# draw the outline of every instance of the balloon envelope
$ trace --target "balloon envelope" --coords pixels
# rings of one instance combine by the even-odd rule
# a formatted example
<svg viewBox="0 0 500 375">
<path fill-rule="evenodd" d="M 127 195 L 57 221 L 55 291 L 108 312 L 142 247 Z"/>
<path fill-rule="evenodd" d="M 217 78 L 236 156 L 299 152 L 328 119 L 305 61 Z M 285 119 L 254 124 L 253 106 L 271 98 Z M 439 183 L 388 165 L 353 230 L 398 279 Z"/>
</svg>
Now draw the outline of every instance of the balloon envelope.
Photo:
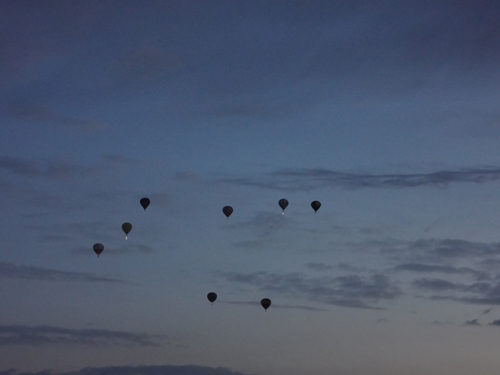
<svg viewBox="0 0 500 375">
<path fill-rule="evenodd" d="M 321 206 L 321 203 L 318 201 L 314 201 L 311 204 L 311 206 L 314 210 L 316 213 L 317 211 Z"/>
<path fill-rule="evenodd" d="M 97 255 L 99 258 L 99 255 L 103 252 L 104 248 L 104 245 L 100 243 L 97 243 L 93 245 L 93 249 L 94 251 Z"/>
<path fill-rule="evenodd" d="M 270 306 L 271 304 L 271 300 L 267 298 L 265 298 L 261 300 L 261 304 L 263 308 L 267 311 L 267 310 Z"/>
<path fill-rule="evenodd" d="M 212 303 L 216 301 L 215 300 L 217 299 L 217 294 L 213 292 L 209 292 L 207 296 L 208 300 Z"/>
<path fill-rule="evenodd" d="M 140 201 L 141 206 L 146 210 L 146 209 L 150 204 L 150 199 L 145 197 L 146 198 L 142 198 Z"/>
<path fill-rule="evenodd" d="M 288 205 L 288 200 L 286 199 L 280 199 L 279 202 L 278 201 L 280 207 L 281 207 L 283 211 L 283 213 L 285 209 Z"/>
<path fill-rule="evenodd" d="M 229 217 L 232 213 L 233 212 L 233 208 L 230 206 L 224 206 L 222 210 L 226 217 L 229 218 Z"/>
<path fill-rule="evenodd" d="M 126 235 L 126 240 L 127 238 L 127 236 L 129 232 L 130 232 L 132 228 L 132 224 L 130 223 L 126 222 L 122 224 L 122 229 Z"/>
</svg>

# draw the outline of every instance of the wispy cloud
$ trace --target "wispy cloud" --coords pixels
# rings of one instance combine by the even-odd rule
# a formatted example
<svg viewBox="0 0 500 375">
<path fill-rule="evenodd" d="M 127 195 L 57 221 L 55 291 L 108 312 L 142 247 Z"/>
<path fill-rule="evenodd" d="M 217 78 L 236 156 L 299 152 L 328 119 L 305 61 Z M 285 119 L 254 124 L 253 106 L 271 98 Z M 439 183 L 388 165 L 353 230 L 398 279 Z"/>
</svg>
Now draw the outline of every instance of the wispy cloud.
<svg viewBox="0 0 500 375">
<path fill-rule="evenodd" d="M 410 244 L 409 250 L 420 250 L 430 255 L 441 258 L 454 259 L 468 257 L 489 256 L 500 255 L 500 243 L 495 243 L 475 242 L 458 239 L 423 239 L 421 240 L 417 240 Z"/>
<path fill-rule="evenodd" d="M 9 325 L 0 325 L 0 345 L 50 345 L 69 344 L 109 346 L 162 346 L 162 344 L 154 337 L 144 333 L 139 334 L 121 331 L 113 331 L 102 329 L 73 329 L 43 325 L 39 326 Z"/>
<path fill-rule="evenodd" d="M 93 175 L 100 170 L 96 167 L 88 167 L 72 163 L 65 160 L 51 161 L 36 161 L 24 158 L 5 156 L 0 156 L 0 171 L 10 172 L 15 175 L 32 178 L 37 178 L 41 177 L 49 179 L 62 180 L 75 177 Z"/>
<path fill-rule="evenodd" d="M 272 302 L 272 309 L 293 309 L 311 311 L 327 311 L 327 309 L 310 306 L 290 304 L 276 304 L 273 300 Z M 260 301 L 220 301 L 223 303 L 237 305 L 241 305 L 260 306 Z"/>
<path fill-rule="evenodd" d="M 486 282 L 465 283 L 455 282 L 438 278 L 421 278 L 413 281 L 412 286 L 422 291 L 435 293 L 426 297 L 432 300 L 448 300 L 470 304 L 489 305 L 500 305 L 500 283 Z"/>
<path fill-rule="evenodd" d="M 51 125 L 62 128 L 73 129 L 84 131 L 94 131 L 104 128 L 104 124 L 90 120 L 86 120 L 64 115 L 55 111 L 44 105 L 24 103 L 16 102 L 18 103 L 12 103 L 4 108 L 4 112 L 12 118 L 21 121 L 27 121 Z"/>
<path fill-rule="evenodd" d="M 0 262 L 0 278 L 32 280 L 55 281 L 74 281 L 93 282 L 116 283 L 124 283 L 125 281 L 118 279 L 94 275 L 94 274 L 82 272 L 77 272 L 63 271 L 40 267 L 17 265 L 5 262 Z"/>
<path fill-rule="evenodd" d="M 420 278 L 413 281 L 413 286 L 420 289 L 424 290 L 435 291 L 455 291 L 473 293 L 489 293 L 492 289 L 492 285 L 486 282 L 467 284 L 461 283 L 457 283 L 438 278 Z"/>
<path fill-rule="evenodd" d="M 493 307 L 489 308 L 483 311 L 482 314 L 485 315 L 489 313 L 493 310 Z"/>
<path fill-rule="evenodd" d="M 415 263 L 406 263 L 399 265 L 394 268 L 399 271 L 408 271 L 420 273 L 442 273 L 447 274 L 466 275 L 470 275 L 474 276 L 478 280 L 482 280 L 490 278 L 486 272 L 478 271 L 468 267 L 460 267 L 458 268 L 450 266 Z"/>
<path fill-rule="evenodd" d="M 142 244 L 130 244 L 130 245 L 114 248 L 105 248 L 104 252 L 102 256 L 118 256 L 128 254 L 126 255 L 133 254 L 139 254 L 143 255 L 152 254 L 156 252 L 155 248 L 151 246 Z M 81 247 L 75 250 L 78 254 L 87 256 L 93 253 L 92 248 Z"/>
<path fill-rule="evenodd" d="M 244 375 L 243 373 L 230 370 L 226 368 L 220 367 L 215 368 L 191 365 L 180 366 L 166 365 L 144 366 L 120 366 L 98 367 L 88 367 L 75 371 L 60 373 L 54 372 L 50 370 L 44 370 L 36 372 L 20 372 L 14 369 L 9 369 L 5 371 L 0 371 L 0 375 L 135 375 L 139 374 L 144 375 Z"/>
<path fill-rule="evenodd" d="M 233 229 L 245 229 L 251 231 L 256 237 L 249 240 L 241 240 L 234 243 L 236 247 L 247 249 L 263 247 L 267 243 L 275 238 L 277 233 L 282 230 L 293 225 L 293 219 L 288 217 L 267 212 L 258 212 L 250 219 L 245 221 L 229 224 L 226 228 Z"/>
<path fill-rule="evenodd" d="M 476 262 L 476 265 L 486 270 L 496 267 L 500 261 L 500 243 L 496 242 L 481 242 L 447 238 L 443 239 L 435 238 L 426 238 L 413 241 L 405 241 L 390 239 L 367 242 L 361 246 L 368 249 L 378 248 L 383 255 L 387 255 L 400 262 L 400 270 L 404 270 L 418 272 L 437 272 L 463 274 L 469 274 L 474 275 L 479 278 L 488 276 L 480 271 L 469 267 L 453 267 L 453 264 L 458 264 L 462 261 L 466 260 L 469 265 L 471 261 Z M 491 265 L 497 265 L 492 268 Z"/>
<path fill-rule="evenodd" d="M 380 174 L 343 172 L 325 169 L 282 169 L 256 177 L 229 177 L 221 178 L 222 182 L 239 185 L 250 186 L 266 189 L 285 191 L 309 191 L 324 188 L 331 188 L 352 190 L 366 188 L 391 189 L 414 188 L 427 186 L 434 187 L 445 187 L 451 184 L 460 183 L 483 183 L 500 180 L 500 167 L 478 167 L 476 168 L 465 168 L 453 170 L 443 170 L 426 173 L 392 173 Z"/>
<path fill-rule="evenodd" d="M 463 325 L 466 326 L 481 326 L 481 325 L 478 321 L 478 319 L 471 319 L 473 320 L 469 320 L 465 321 Z"/>
<path fill-rule="evenodd" d="M 374 274 L 369 277 L 364 277 L 356 275 L 351 275 L 332 277 L 311 278 L 299 273 L 275 274 L 277 273 L 256 272 L 252 273 L 219 273 L 220 276 L 230 281 L 254 286 L 263 291 L 284 294 L 291 296 L 305 298 L 311 301 L 340 306 L 370 309 L 381 309 L 371 304 L 384 300 L 392 300 L 402 294 L 401 290 L 396 286 L 392 284 L 388 277 L 380 274 Z"/>
<path fill-rule="evenodd" d="M 311 262 L 306 264 L 306 267 L 313 270 L 318 271 L 328 271 L 334 269 L 334 266 L 327 264 L 323 263 Z"/>
</svg>

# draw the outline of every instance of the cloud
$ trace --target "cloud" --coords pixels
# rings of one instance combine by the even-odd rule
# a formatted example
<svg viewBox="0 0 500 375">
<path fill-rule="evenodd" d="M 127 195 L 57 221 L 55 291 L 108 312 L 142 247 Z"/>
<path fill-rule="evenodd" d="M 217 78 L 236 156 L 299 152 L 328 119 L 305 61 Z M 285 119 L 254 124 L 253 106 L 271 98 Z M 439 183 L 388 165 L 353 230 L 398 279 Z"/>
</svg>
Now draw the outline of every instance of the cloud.
<svg viewBox="0 0 500 375">
<path fill-rule="evenodd" d="M 234 246 L 245 249 L 257 248 L 261 248 L 270 241 L 271 241 L 275 238 L 277 233 L 281 230 L 288 227 L 293 224 L 293 219 L 292 219 L 285 215 L 278 215 L 268 212 L 258 212 L 250 220 L 234 223 L 227 225 L 227 228 L 232 229 L 245 229 L 250 231 L 256 235 L 256 238 L 249 240 L 243 240 L 235 242 Z"/>
<path fill-rule="evenodd" d="M 395 267 L 395 270 L 407 271 L 423 273 L 435 273 L 471 275 L 475 277 L 478 280 L 482 280 L 490 278 L 486 272 L 478 271 L 468 267 L 463 267 L 457 268 L 449 266 L 438 265 L 434 265 L 418 263 L 405 263 Z"/>
<path fill-rule="evenodd" d="M 327 309 L 314 307 L 312 306 L 299 305 L 281 304 L 276 304 L 276 303 L 272 301 L 272 306 L 271 304 L 272 309 L 294 309 L 310 311 L 327 311 Z M 260 301 L 221 301 L 221 303 L 231 304 L 236 305 L 241 305 L 260 306 Z"/>
<path fill-rule="evenodd" d="M 436 257 L 452 259 L 468 257 L 500 255 L 500 243 L 492 243 L 474 242 L 457 239 L 423 239 L 421 240 L 417 240 L 410 244 L 409 250 L 419 250 L 424 251 Z"/>
<path fill-rule="evenodd" d="M 125 281 L 118 279 L 106 277 L 98 276 L 90 273 L 63 271 L 46 268 L 30 266 L 17 265 L 5 262 L 0 262 L 0 278 L 31 280 L 52 281 L 76 281 L 93 282 L 116 283 L 124 283 Z"/>
<path fill-rule="evenodd" d="M 41 177 L 53 180 L 64 180 L 70 178 L 82 176 L 88 176 L 96 173 L 100 170 L 95 167 L 87 167 L 71 163 L 65 160 L 51 161 L 37 161 L 16 157 L 4 156 L 0 156 L 0 171 L 10 172 L 11 173 L 18 176 L 33 178 L 37 178 Z"/>
<path fill-rule="evenodd" d="M 311 262 L 306 264 L 306 267 L 313 270 L 318 271 L 326 271 L 334 269 L 334 266 L 323 263 Z"/>
<path fill-rule="evenodd" d="M 492 290 L 492 285 L 486 282 L 469 284 L 457 283 L 451 282 L 443 279 L 435 278 L 421 278 L 413 281 L 412 285 L 418 289 L 434 291 L 455 291 L 473 293 L 487 293 Z"/>
<path fill-rule="evenodd" d="M 28 345 L 32 346 L 45 345 L 75 344 L 93 346 L 163 346 L 156 340 L 151 336 L 143 333 L 139 334 L 120 331 L 113 331 L 102 329 L 73 329 L 42 325 L 43 326 L 4 325 L 0 325 L 0 345 Z"/>
<path fill-rule="evenodd" d="M 369 277 L 363 277 L 356 275 L 351 275 L 332 277 L 311 278 L 299 273 L 275 274 L 277 273 L 255 272 L 253 273 L 218 273 L 224 278 L 232 282 L 237 282 L 254 286 L 263 291 L 275 293 L 286 294 L 295 297 L 305 298 L 311 301 L 326 304 L 357 308 L 374 309 L 381 309 L 371 305 L 382 300 L 392 300 L 402 294 L 401 290 L 390 282 L 386 275 L 376 274 Z"/>
<path fill-rule="evenodd" d="M 500 283 L 484 282 L 478 282 L 469 284 L 452 282 L 447 280 L 435 278 L 421 278 L 413 281 L 411 286 L 423 291 L 427 291 L 435 293 L 440 293 L 425 297 L 434 300 L 448 300 L 470 304 L 489 305 L 500 305 Z M 487 314 L 491 308 L 485 310 Z"/>
<path fill-rule="evenodd" d="M 495 320 L 489 323 L 488 324 L 488 325 L 493 326 L 500 326 L 500 320 Z"/>
<path fill-rule="evenodd" d="M 144 375 L 245 375 L 242 373 L 234 371 L 227 368 L 219 367 L 215 368 L 191 365 L 178 366 L 168 365 L 155 365 L 149 366 L 142 365 L 138 366 L 119 366 L 97 367 L 88 367 L 75 371 L 60 373 L 54 372 L 50 370 L 44 370 L 36 372 L 20 372 L 14 369 L 9 369 L 5 371 L 0 371 L 0 375 L 135 375 L 139 374 Z"/>
<path fill-rule="evenodd" d="M 232 229 L 249 229 L 258 231 L 262 236 L 268 236 L 268 235 L 286 227 L 292 220 L 288 216 L 282 215 L 276 215 L 275 213 L 265 212 L 258 212 L 249 220 L 231 224 L 227 226 Z"/>
<path fill-rule="evenodd" d="M 363 247 L 369 249 L 378 248 L 382 254 L 390 256 L 399 262 L 403 262 L 400 270 L 404 270 L 416 272 L 438 272 L 475 275 L 478 278 L 489 278 L 488 274 L 482 272 L 469 267 L 454 267 L 449 264 L 458 263 L 465 260 L 469 263 L 473 260 L 477 265 L 486 270 L 496 269 L 495 265 L 500 262 L 500 243 L 496 242 L 476 242 L 459 239 L 449 239 L 427 238 L 408 242 L 399 240 L 389 239 L 381 241 L 366 241 Z"/>
<path fill-rule="evenodd" d="M 106 256 L 118 256 L 126 254 L 130 254 L 143 255 L 152 254 L 156 252 L 155 248 L 151 246 L 142 244 L 128 244 L 130 245 L 108 249 L 106 246 L 104 251 L 101 255 L 101 257 Z M 81 247 L 76 250 L 79 254 L 88 256 L 93 250 L 86 247 Z"/>
<path fill-rule="evenodd" d="M 355 173 L 343 172 L 325 169 L 310 169 L 306 168 L 296 169 L 282 169 L 253 178 L 247 177 L 223 177 L 220 181 L 231 184 L 255 187 L 266 189 L 295 192 L 300 191 L 310 191 L 325 188 L 329 188 L 353 190 L 366 188 L 377 189 L 394 189 L 413 188 L 429 186 L 434 187 L 444 187 L 456 183 L 484 183 L 500 180 L 500 167 L 478 167 L 476 168 L 465 168 L 453 170 L 443 170 L 426 173 L 389 173 L 383 174 Z"/>
<path fill-rule="evenodd" d="M 12 103 L 5 108 L 4 111 L 7 115 L 14 119 L 21 121 L 26 121 L 51 125 L 65 129 L 75 129 L 88 132 L 102 129 L 104 128 L 104 124 L 95 121 L 78 119 L 74 117 L 64 115 L 53 110 L 44 105 L 23 103 Z"/>
<path fill-rule="evenodd" d="M 462 325 L 467 326 L 481 326 L 481 325 L 478 321 L 478 319 L 474 319 L 472 320 L 468 320 Z"/>
<path fill-rule="evenodd" d="M 435 320 L 431 322 L 431 325 L 443 325 L 446 324 L 438 320 Z"/>
</svg>

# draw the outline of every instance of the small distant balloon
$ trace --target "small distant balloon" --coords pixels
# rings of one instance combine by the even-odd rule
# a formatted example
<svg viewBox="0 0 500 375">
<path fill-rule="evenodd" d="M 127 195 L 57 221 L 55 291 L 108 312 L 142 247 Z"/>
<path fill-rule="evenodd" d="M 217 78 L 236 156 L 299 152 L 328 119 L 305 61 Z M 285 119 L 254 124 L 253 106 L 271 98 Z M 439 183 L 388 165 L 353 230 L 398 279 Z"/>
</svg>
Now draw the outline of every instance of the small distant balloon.
<svg viewBox="0 0 500 375">
<path fill-rule="evenodd" d="M 317 211 L 321 206 L 321 203 L 318 201 L 314 201 L 311 204 L 311 206 L 314 210 L 316 213 Z"/>
<path fill-rule="evenodd" d="M 144 208 L 144 212 L 146 209 L 150 204 L 150 199 L 145 197 L 140 200 L 141 207 L 142 206 Z"/>
<path fill-rule="evenodd" d="M 284 214 L 284 211 L 288 205 L 288 203 L 289 203 L 287 199 L 280 199 L 279 202 L 278 201 L 280 207 L 282 208 L 283 212 L 282 214 Z"/>
<path fill-rule="evenodd" d="M 217 294 L 213 292 L 209 292 L 211 293 L 208 293 L 207 297 L 209 301 L 213 304 L 217 298 Z"/>
<path fill-rule="evenodd" d="M 104 248 L 104 245 L 100 243 L 97 243 L 93 245 L 93 249 L 94 251 L 97 255 L 99 258 L 99 255 L 103 252 Z"/>
<path fill-rule="evenodd" d="M 230 206 L 224 206 L 222 210 L 226 217 L 229 218 L 229 217 L 232 213 L 233 212 L 233 208 Z"/>
<path fill-rule="evenodd" d="M 126 241 L 128 238 L 128 234 L 132 229 L 132 224 L 127 222 L 126 222 L 122 224 L 122 229 L 126 235 Z"/>
<path fill-rule="evenodd" d="M 264 308 L 266 312 L 267 310 L 270 306 L 271 304 L 271 300 L 267 298 L 265 298 L 261 300 L 261 304 L 263 308 Z"/>
</svg>

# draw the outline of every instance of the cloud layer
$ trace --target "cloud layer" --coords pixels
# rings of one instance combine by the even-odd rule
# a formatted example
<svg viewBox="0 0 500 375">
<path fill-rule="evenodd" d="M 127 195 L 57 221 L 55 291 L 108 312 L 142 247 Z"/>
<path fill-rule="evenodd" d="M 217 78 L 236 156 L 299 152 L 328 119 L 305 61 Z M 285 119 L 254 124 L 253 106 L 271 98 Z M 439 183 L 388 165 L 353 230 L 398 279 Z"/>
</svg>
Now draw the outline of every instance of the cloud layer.
<svg viewBox="0 0 500 375">
<path fill-rule="evenodd" d="M 156 338 L 144 333 L 139 334 L 121 331 L 116 331 L 93 329 L 73 329 L 49 326 L 0 325 L 0 345 L 28 345 L 32 346 L 47 345 L 65 345 L 69 344 L 73 345 L 110 346 L 162 346 L 161 342 Z"/>
<path fill-rule="evenodd" d="M 484 183 L 500 180 L 500 168 L 494 167 L 477 167 L 451 170 L 442 170 L 425 173 L 389 173 L 385 174 L 367 173 L 353 173 L 324 169 L 303 168 L 299 169 L 282 169 L 260 176 L 252 177 L 227 177 L 220 180 L 226 183 L 282 191 L 310 191 L 325 188 L 344 189 L 351 190 L 367 188 L 383 189 L 428 187 L 445 187 L 451 184 L 462 183 Z"/>
<path fill-rule="evenodd" d="M 373 304 L 383 300 L 392 300 L 402 294 L 401 290 L 391 282 L 389 278 L 381 274 L 374 274 L 369 276 L 349 275 L 334 277 L 311 277 L 298 273 L 292 273 L 282 274 L 262 272 L 252 273 L 223 273 L 219 275 L 230 281 L 255 286 L 260 290 L 279 294 L 308 299 L 308 300 L 325 304 L 368 309 L 381 309 Z"/>
<path fill-rule="evenodd" d="M 221 367 L 216 368 L 190 365 L 181 366 L 159 365 L 157 366 L 120 366 L 98 367 L 89 367 L 76 371 L 67 372 L 61 373 L 53 372 L 49 370 L 44 370 L 37 372 L 21 372 L 14 369 L 9 369 L 5 371 L 0 371 L 0 375 L 139 375 L 137 374 L 146 375 L 244 375 L 243 373 L 234 371 Z"/>
<path fill-rule="evenodd" d="M 20 265 L 16 265 L 12 263 L 4 262 L 0 262 L 0 278 L 49 281 L 74 281 L 93 282 L 116 283 L 124 283 L 124 281 L 119 279 L 100 276 L 97 276 L 93 274 L 84 272 L 76 272 L 55 270 L 49 268 L 29 266 Z"/>
</svg>

